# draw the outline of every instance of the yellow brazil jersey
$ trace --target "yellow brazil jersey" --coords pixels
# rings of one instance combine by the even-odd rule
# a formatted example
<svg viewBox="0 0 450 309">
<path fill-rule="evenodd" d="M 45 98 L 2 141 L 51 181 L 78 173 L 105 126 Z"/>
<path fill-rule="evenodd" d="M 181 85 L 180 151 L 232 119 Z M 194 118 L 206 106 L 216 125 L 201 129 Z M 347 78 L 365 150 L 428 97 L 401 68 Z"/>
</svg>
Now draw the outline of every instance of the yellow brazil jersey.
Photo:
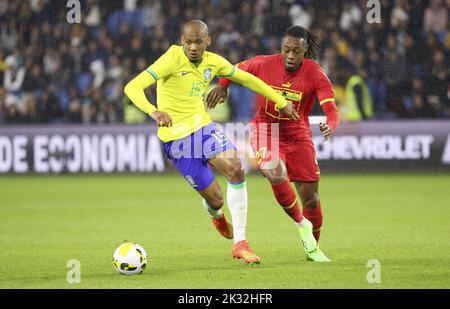
<svg viewBox="0 0 450 309">
<path fill-rule="evenodd" d="M 206 111 L 203 100 L 203 94 L 215 76 L 232 76 L 234 73 L 234 66 L 222 57 L 214 53 L 205 51 L 203 55 L 201 63 L 197 66 L 191 62 L 185 54 L 182 46 L 174 45 L 145 71 L 151 74 L 157 81 L 157 102 L 158 110 L 168 113 L 173 121 L 173 127 L 160 127 L 158 130 L 158 135 L 160 139 L 166 142 L 182 138 L 189 135 L 210 123 L 211 119 Z"/>
</svg>

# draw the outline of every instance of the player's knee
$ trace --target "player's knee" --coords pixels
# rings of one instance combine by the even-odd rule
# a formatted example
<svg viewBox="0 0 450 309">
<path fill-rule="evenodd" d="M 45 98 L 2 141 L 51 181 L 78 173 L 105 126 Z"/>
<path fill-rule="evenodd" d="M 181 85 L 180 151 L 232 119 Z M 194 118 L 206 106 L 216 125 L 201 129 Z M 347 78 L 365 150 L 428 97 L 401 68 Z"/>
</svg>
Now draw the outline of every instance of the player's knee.
<svg viewBox="0 0 450 309">
<path fill-rule="evenodd" d="M 312 192 L 314 193 L 307 194 L 301 197 L 303 207 L 313 209 L 317 208 L 318 200 L 319 200 L 317 192 Z"/>
<path fill-rule="evenodd" d="M 245 175 L 244 171 L 240 162 L 237 163 L 229 166 L 227 170 L 227 175 L 226 175 L 229 181 L 234 182 L 241 182 L 245 180 Z"/>
<path fill-rule="evenodd" d="M 286 180 L 287 178 L 285 174 L 275 169 L 271 169 L 273 170 L 268 170 L 264 172 L 265 175 L 271 184 L 275 184 L 280 183 Z"/>
</svg>

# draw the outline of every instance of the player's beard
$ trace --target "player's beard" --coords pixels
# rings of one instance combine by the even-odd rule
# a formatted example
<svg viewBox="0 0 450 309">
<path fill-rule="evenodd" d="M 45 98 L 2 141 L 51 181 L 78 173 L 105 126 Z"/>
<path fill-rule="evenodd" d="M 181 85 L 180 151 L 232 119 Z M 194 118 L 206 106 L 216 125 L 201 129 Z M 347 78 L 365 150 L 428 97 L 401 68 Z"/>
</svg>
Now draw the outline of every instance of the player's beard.
<svg viewBox="0 0 450 309">
<path fill-rule="evenodd" d="M 285 63 L 285 70 L 290 73 L 294 73 L 296 71 L 301 67 L 303 60 L 303 58 L 302 58 L 299 63 L 292 66 L 288 66 L 286 61 Z"/>
<path fill-rule="evenodd" d="M 297 66 L 289 66 L 285 65 L 285 70 L 288 72 L 292 73 L 296 71 L 300 66 L 299 65 Z"/>
</svg>

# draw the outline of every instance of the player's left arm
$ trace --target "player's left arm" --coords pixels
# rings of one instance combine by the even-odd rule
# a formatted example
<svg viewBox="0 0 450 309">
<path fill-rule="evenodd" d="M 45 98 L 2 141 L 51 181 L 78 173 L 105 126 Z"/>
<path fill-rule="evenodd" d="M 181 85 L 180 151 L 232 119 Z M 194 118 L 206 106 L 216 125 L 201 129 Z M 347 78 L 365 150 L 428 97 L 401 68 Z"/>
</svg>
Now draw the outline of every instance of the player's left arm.
<svg viewBox="0 0 450 309">
<path fill-rule="evenodd" d="M 228 88 L 232 81 L 225 77 L 220 77 L 218 81 L 217 86 L 212 90 L 211 90 L 207 96 L 206 101 L 208 109 L 213 109 L 218 103 L 223 103 L 228 95 Z M 256 57 L 243 61 L 234 66 L 253 75 L 257 76 L 256 69 L 259 65 L 263 56 L 256 56 Z"/>
<path fill-rule="evenodd" d="M 329 79 L 326 75 L 324 71 L 319 67 L 318 68 L 315 84 L 315 93 L 323 110 L 326 115 L 327 119 L 326 123 L 320 123 L 320 129 L 325 140 L 327 140 L 335 131 L 339 125 L 340 121 L 339 113 L 337 107 L 335 103 L 333 87 Z"/>
<path fill-rule="evenodd" d="M 238 83 L 262 95 L 275 103 L 278 108 L 280 112 L 286 114 L 290 118 L 295 121 L 299 120 L 299 116 L 292 103 L 287 101 L 283 96 L 279 94 L 273 89 L 263 81 L 257 77 L 249 73 L 238 68 L 236 68 L 234 74 L 226 78 Z"/>
</svg>

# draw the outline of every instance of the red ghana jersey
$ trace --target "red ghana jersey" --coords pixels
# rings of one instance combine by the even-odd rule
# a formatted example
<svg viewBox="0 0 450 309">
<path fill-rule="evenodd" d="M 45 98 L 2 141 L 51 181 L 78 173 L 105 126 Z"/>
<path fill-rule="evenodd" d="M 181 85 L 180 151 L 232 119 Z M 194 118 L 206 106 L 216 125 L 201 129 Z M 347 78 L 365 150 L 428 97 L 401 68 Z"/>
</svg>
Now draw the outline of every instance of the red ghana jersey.
<svg viewBox="0 0 450 309">
<path fill-rule="evenodd" d="M 271 101 L 259 94 L 256 95 L 257 111 L 253 120 L 256 124 L 261 123 L 271 123 L 275 122 L 280 123 L 280 136 L 288 137 L 294 135 L 301 138 L 310 138 L 312 135 L 308 117 L 315 101 L 315 97 L 317 97 L 321 105 L 330 101 L 334 101 L 334 92 L 330 81 L 319 64 L 309 58 L 304 58 L 301 66 L 294 72 L 289 72 L 285 70 L 283 59 L 281 54 L 264 56 L 257 56 L 246 61 L 239 63 L 238 67 L 256 76 L 261 79 L 275 90 L 285 96 L 287 100 L 292 101 L 299 115 L 300 119 L 297 121 L 290 120 L 285 114 L 280 114 L 274 102 Z"/>
</svg>

